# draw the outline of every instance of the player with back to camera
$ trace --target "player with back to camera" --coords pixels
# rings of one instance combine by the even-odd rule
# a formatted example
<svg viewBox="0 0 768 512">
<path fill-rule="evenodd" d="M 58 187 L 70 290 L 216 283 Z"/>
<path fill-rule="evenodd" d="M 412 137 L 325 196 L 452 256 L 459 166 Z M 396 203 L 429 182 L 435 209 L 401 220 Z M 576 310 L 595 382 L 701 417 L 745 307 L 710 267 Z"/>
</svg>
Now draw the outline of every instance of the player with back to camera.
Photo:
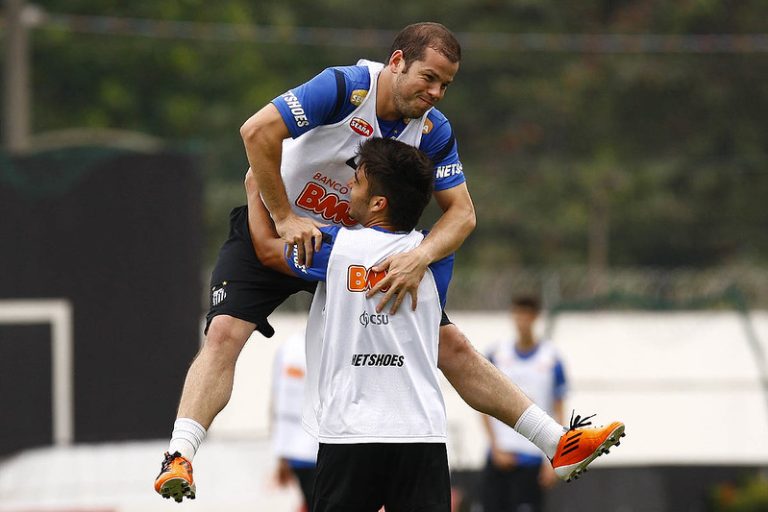
<svg viewBox="0 0 768 512">
<path fill-rule="evenodd" d="M 320 440 L 312 512 L 343 511 L 376 512 L 383 506 L 390 512 L 412 510 L 443 512 L 450 511 L 450 484 L 446 448 L 446 420 L 437 367 L 439 327 L 453 265 L 452 255 L 430 265 L 419 287 L 420 304 L 417 309 L 405 308 L 397 314 L 376 313 L 377 298 L 366 298 L 366 274 L 370 278 L 371 268 L 392 254 L 416 247 L 425 236 L 414 229 L 433 192 L 433 165 L 427 156 L 417 149 L 396 140 L 375 138 L 363 142 L 356 160 L 357 169 L 348 184 L 350 191 L 349 214 L 363 226 L 363 230 L 333 226 L 322 227 L 323 243 L 310 265 L 299 265 L 297 253 L 274 232 L 266 209 L 253 208 L 251 226 L 263 245 L 263 262 L 278 271 L 318 284 L 307 323 L 307 389 L 303 418 L 304 426 Z"/>
<path fill-rule="evenodd" d="M 370 297 L 386 289 L 377 307 L 377 314 L 389 303 L 393 315 L 407 295 L 413 308 L 417 305 L 419 285 L 429 265 L 455 252 L 474 227 L 475 217 L 450 122 L 433 106 L 441 100 L 458 70 L 461 52 L 459 43 L 448 29 L 438 23 L 418 23 L 404 28 L 395 39 L 386 64 L 330 67 L 308 82 L 282 94 L 247 120 L 241 130 L 251 168 L 247 175 L 256 182 L 280 237 L 296 246 L 299 262 L 311 265 L 313 252 L 321 247 L 320 225 L 356 226 L 349 214 L 349 180 L 355 171 L 348 163 L 361 142 L 371 137 L 392 138 L 423 150 L 435 165 L 434 197 L 443 213 L 424 240 L 414 249 L 386 258 L 375 270 L 388 273 L 367 292 Z M 258 194 L 247 193 L 249 206 L 232 210 L 229 237 L 222 248 L 211 278 L 211 308 L 207 316 L 206 340 L 187 373 L 169 448 L 155 482 L 157 493 L 178 500 L 196 493 L 190 464 L 213 419 L 230 399 L 236 358 L 255 328 L 269 338 L 274 332 L 267 318 L 288 296 L 301 290 L 312 291 L 315 284 L 276 273 L 260 263 L 259 240 L 249 237 L 248 212 L 260 198 Z M 480 354 L 444 313 L 441 321 L 438 367 L 467 404 L 510 425 L 545 452 L 561 478 L 570 479 L 583 470 L 603 448 L 616 443 L 624 426 L 590 427 L 575 423 L 568 431 L 533 403 Z M 582 441 L 564 457 L 562 447 L 577 431 Z"/>
</svg>

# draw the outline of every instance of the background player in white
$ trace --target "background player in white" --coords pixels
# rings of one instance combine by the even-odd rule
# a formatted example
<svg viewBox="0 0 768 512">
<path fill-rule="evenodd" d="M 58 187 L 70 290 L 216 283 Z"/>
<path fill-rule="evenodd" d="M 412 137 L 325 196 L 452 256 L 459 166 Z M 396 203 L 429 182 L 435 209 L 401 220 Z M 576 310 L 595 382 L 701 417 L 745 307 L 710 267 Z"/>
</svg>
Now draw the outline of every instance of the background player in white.
<svg viewBox="0 0 768 512">
<path fill-rule="evenodd" d="M 556 349 L 551 343 L 536 337 L 534 326 L 541 310 L 541 304 L 538 297 L 531 295 L 520 295 L 513 298 L 511 306 L 511 315 L 516 331 L 514 336 L 497 341 L 486 353 L 486 357 L 505 375 L 514 382 L 536 403 L 560 423 L 564 423 L 564 401 L 567 384 L 562 361 Z M 543 504 L 543 491 L 556 484 L 557 478 L 551 466 L 539 449 L 508 426 L 486 415 L 481 416 L 489 441 L 489 454 L 482 481 L 482 499 L 484 512 L 502 512 L 524 510 L 528 512 L 541 512 Z"/>
<path fill-rule="evenodd" d="M 434 106 L 441 100 L 458 69 L 462 50 L 452 33 L 437 23 L 420 23 L 406 27 L 396 37 L 388 60 L 381 71 L 369 66 L 331 67 L 310 81 L 279 96 L 245 122 L 241 130 L 251 168 L 248 177 L 256 181 L 281 238 L 296 246 L 299 260 L 311 264 L 313 251 L 321 247 L 319 224 L 354 225 L 348 214 L 350 192 L 346 185 L 354 169 L 347 164 L 361 142 L 371 137 L 394 138 L 423 150 L 435 163 L 435 199 L 443 213 L 419 247 L 386 259 L 376 270 L 388 269 L 388 275 L 367 293 L 371 296 L 386 289 L 377 307 L 377 313 L 391 300 L 393 313 L 408 294 L 415 309 L 419 285 L 428 265 L 454 252 L 475 226 L 475 217 L 450 123 Z M 264 255 L 255 255 L 248 224 L 248 208 L 242 207 L 232 211 L 229 238 L 224 244 L 211 278 L 211 308 L 207 317 L 206 340 L 187 374 L 168 451 L 154 486 L 159 494 L 179 500 L 195 493 L 189 464 L 213 419 L 229 400 L 237 356 L 255 328 L 268 337 L 274 333 L 268 321 L 269 314 L 293 292 L 312 289 L 314 284 L 275 273 L 263 265 Z M 561 426 L 534 404 L 472 347 L 467 338 L 443 315 L 439 348 L 439 369 L 469 405 L 514 427 L 560 465 L 557 444 L 568 437 Z M 596 446 L 580 443 L 577 451 L 578 463 L 564 465 L 559 474 L 568 479 L 590 462 Z M 594 431 L 604 441 L 613 442 L 613 430 Z M 261 197 L 248 193 L 249 207 Z"/>
<path fill-rule="evenodd" d="M 278 485 L 285 486 L 295 480 L 299 485 L 307 510 L 311 502 L 311 491 L 314 483 L 318 445 L 316 439 L 304 430 L 301 420 L 306 383 L 305 331 L 302 329 L 280 345 L 276 353 L 273 364 L 272 393 L 272 428 L 271 433 L 275 455 L 278 459 L 276 478 Z"/>
</svg>

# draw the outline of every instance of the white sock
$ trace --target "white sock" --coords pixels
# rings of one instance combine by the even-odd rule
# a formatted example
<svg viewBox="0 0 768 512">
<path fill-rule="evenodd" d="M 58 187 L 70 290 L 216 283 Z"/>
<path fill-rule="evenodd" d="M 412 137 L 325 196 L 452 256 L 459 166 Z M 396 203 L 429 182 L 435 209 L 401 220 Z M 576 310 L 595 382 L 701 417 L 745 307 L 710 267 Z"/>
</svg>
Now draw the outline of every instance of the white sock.
<svg viewBox="0 0 768 512">
<path fill-rule="evenodd" d="M 178 451 L 182 456 L 191 462 L 194 458 L 195 454 L 206 434 L 206 429 L 193 419 L 187 418 L 176 418 L 168 451 L 172 454 Z"/>
<path fill-rule="evenodd" d="M 535 404 L 531 404 L 522 414 L 515 425 L 514 429 L 529 440 L 546 454 L 548 458 L 552 459 L 556 451 L 560 438 L 567 429 L 558 423 L 543 410 Z"/>
</svg>

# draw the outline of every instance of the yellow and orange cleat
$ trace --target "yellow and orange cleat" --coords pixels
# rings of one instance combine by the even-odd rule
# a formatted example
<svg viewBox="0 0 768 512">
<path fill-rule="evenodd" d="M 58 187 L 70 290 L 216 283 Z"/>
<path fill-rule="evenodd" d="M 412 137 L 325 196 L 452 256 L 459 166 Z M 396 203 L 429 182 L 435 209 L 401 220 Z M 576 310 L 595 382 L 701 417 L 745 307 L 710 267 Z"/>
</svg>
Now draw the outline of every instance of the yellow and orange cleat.
<svg viewBox="0 0 768 512">
<path fill-rule="evenodd" d="M 161 471 L 155 481 L 154 487 L 157 493 L 161 494 L 165 498 L 171 498 L 180 503 L 185 496 L 189 499 L 195 499 L 195 494 L 196 490 L 193 477 L 193 472 L 191 463 L 178 452 L 170 454 L 166 451 L 164 461 L 162 462 Z"/>
<path fill-rule="evenodd" d="M 620 445 L 620 438 L 625 436 L 625 425 L 617 421 L 606 426 L 594 427 L 586 427 L 592 423 L 587 421 L 595 415 L 589 416 L 583 419 L 578 415 L 574 418 L 572 413 L 569 430 L 560 438 L 552 463 L 554 469 L 559 478 L 566 481 L 579 478 L 581 474 L 587 471 L 587 466 L 600 455 L 609 453 L 609 448 Z"/>
</svg>

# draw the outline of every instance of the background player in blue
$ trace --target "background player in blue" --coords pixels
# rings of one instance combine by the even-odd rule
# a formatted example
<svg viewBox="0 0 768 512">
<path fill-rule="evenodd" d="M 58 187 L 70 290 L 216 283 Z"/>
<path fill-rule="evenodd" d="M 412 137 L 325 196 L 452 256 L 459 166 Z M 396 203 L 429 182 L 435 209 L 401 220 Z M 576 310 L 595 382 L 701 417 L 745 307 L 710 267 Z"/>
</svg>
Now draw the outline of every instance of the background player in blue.
<svg viewBox="0 0 768 512">
<path fill-rule="evenodd" d="M 262 220 L 253 223 L 269 262 L 276 270 L 311 281 L 322 281 L 314 297 L 307 329 L 307 359 L 308 383 L 316 379 L 317 397 L 305 395 L 305 424 L 320 440 L 312 512 L 348 511 L 376 512 L 383 506 L 389 511 L 449 512 L 450 508 L 450 483 L 447 460 L 445 408 L 439 386 L 437 363 L 439 325 L 452 269 L 452 256 L 431 264 L 421 286 L 422 302 L 418 308 L 395 315 L 375 314 L 375 299 L 365 297 L 366 284 L 356 268 L 367 268 L 389 254 L 418 244 L 424 235 L 413 230 L 431 195 L 433 173 L 431 161 L 419 150 L 391 139 L 369 139 L 361 145 L 357 170 L 350 182 L 350 212 L 366 229 L 348 229 L 336 226 L 322 227 L 323 243 L 311 266 L 298 264 L 296 250 L 287 250 L 284 242 L 271 232 L 271 223 L 265 209 L 252 212 Z"/>
<path fill-rule="evenodd" d="M 564 399 L 566 391 L 566 379 L 561 358 L 553 345 L 549 342 L 536 337 L 534 326 L 541 310 L 540 300 L 534 295 L 520 295 L 513 298 L 511 306 L 511 314 L 516 332 L 514 336 L 496 341 L 485 354 L 489 360 L 524 391 L 531 399 L 561 423 L 564 421 Z M 489 454 L 482 481 L 483 512 L 502 512 L 524 510 L 531 512 L 541 512 L 543 505 L 543 491 L 556 483 L 557 478 L 552 468 L 539 449 L 512 429 L 487 415 L 483 415 L 482 419 L 489 439 Z"/>
<path fill-rule="evenodd" d="M 461 55 L 460 45 L 451 32 L 437 23 L 420 23 L 406 27 L 396 36 L 389 58 L 381 70 L 374 67 L 332 68 L 309 83 L 280 95 L 245 122 L 241 130 L 250 166 L 247 177 L 257 182 L 260 194 L 247 194 L 251 211 L 262 198 L 283 241 L 295 245 L 299 261 L 311 265 L 313 252 L 321 247 L 320 225 L 329 224 L 352 226 L 355 222 L 349 215 L 349 189 L 346 185 L 354 170 L 347 164 L 361 142 L 371 137 L 392 137 L 425 150 L 436 166 L 434 197 L 443 213 L 419 247 L 385 259 L 376 271 L 388 270 L 387 276 L 369 291 L 369 296 L 384 292 L 377 308 L 380 313 L 390 300 L 393 314 L 408 294 L 413 309 L 417 303 L 417 291 L 428 266 L 454 252 L 475 226 L 475 213 L 456 151 L 456 142 L 447 120 L 432 107 L 441 100 L 457 72 Z M 206 339 L 187 374 L 168 451 L 154 486 L 158 494 L 179 500 L 196 492 L 188 467 L 214 418 L 230 399 L 236 361 L 243 346 L 255 328 L 268 337 L 274 333 L 267 316 L 293 292 L 313 289 L 312 283 L 278 274 L 265 266 L 249 231 L 249 208 L 241 207 L 232 211 L 229 237 L 222 248 L 211 278 L 211 307 L 207 316 Z M 566 438 L 563 427 L 541 410 L 473 348 L 461 332 L 445 316 L 441 323 L 438 366 L 467 404 L 514 427 L 559 464 L 557 443 Z M 582 443 L 577 453 L 584 457 L 560 473 L 568 479 L 591 461 L 597 447 Z M 600 444 L 614 439 L 614 430 L 600 430 Z M 328 90 L 331 76 L 336 86 Z M 370 77 L 365 89 L 365 72 Z"/>
</svg>

